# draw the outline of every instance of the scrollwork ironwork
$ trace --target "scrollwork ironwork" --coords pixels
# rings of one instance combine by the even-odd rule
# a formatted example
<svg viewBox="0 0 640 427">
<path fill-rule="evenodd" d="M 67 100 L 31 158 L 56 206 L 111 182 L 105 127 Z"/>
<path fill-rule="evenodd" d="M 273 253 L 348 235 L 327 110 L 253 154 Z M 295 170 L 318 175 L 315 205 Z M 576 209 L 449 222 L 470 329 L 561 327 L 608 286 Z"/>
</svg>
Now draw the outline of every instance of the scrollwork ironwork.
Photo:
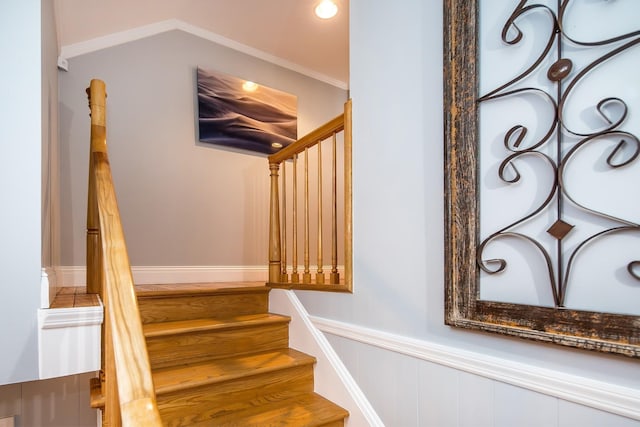
<svg viewBox="0 0 640 427">
<path fill-rule="evenodd" d="M 525 144 L 529 131 L 526 125 L 518 124 L 505 131 L 504 146 L 507 152 L 498 169 L 498 175 L 501 181 L 508 185 L 519 181 L 522 177 L 514 161 L 525 161 L 530 156 L 540 157 L 548 163 L 553 174 L 552 186 L 543 202 L 531 211 L 509 225 L 491 233 L 479 242 L 476 252 L 476 264 L 487 275 L 499 274 L 507 268 L 507 261 L 502 258 L 484 259 L 483 254 L 488 244 L 503 237 L 513 237 L 522 239 L 533 245 L 544 258 L 548 270 L 549 284 L 555 307 L 560 308 L 565 306 L 567 290 L 577 256 L 588 245 L 592 245 L 613 234 L 639 232 L 640 225 L 631 220 L 607 213 L 577 201 L 569 190 L 564 174 L 567 168 L 583 147 L 602 141 L 620 140 L 607 156 L 606 163 L 611 170 L 634 164 L 640 153 L 640 141 L 636 135 L 621 128 L 628 117 L 629 107 L 625 101 L 619 97 L 612 96 L 601 99 L 593 108 L 602 122 L 601 128 L 585 131 L 572 128 L 565 118 L 568 101 L 585 77 L 613 58 L 630 53 L 632 48 L 640 43 L 640 30 L 594 41 L 579 40 L 566 33 L 564 24 L 570 11 L 571 0 L 558 1 L 557 13 L 551 8 L 543 4 L 529 4 L 528 0 L 520 0 L 502 28 L 501 39 L 505 44 L 512 46 L 518 45 L 525 35 L 517 23 L 527 18 L 530 13 L 542 11 L 551 19 L 551 30 L 539 55 L 533 59 L 523 72 L 477 98 L 478 105 L 503 98 L 508 98 L 530 93 L 541 95 L 553 110 L 553 120 L 547 131 L 536 141 Z M 566 201 L 590 215 L 613 221 L 617 224 L 588 235 L 569 252 L 563 249 L 563 238 L 573 227 L 563 221 Z M 549 251 L 542 242 L 516 230 L 519 225 L 554 208 L 556 222 L 548 231 L 556 240 L 557 257 L 554 263 Z M 563 51 L 565 42 L 582 49 L 598 48 L 606 51 L 579 69 Z M 552 84 L 552 90 L 532 86 L 515 87 L 533 74 L 545 70 L 547 78 Z M 627 264 L 626 270 L 633 279 L 640 281 L 640 275 L 635 271 L 640 265 L 640 260 L 633 260 Z M 570 148 L 564 152 L 561 146 L 568 144 L 566 139 L 572 139 Z M 551 63 L 547 70 L 540 69 L 544 63 Z M 568 255 L 568 261 L 564 262 L 563 255 Z M 507 174 L 507 167 L 512 174 Z"/>
</svg>

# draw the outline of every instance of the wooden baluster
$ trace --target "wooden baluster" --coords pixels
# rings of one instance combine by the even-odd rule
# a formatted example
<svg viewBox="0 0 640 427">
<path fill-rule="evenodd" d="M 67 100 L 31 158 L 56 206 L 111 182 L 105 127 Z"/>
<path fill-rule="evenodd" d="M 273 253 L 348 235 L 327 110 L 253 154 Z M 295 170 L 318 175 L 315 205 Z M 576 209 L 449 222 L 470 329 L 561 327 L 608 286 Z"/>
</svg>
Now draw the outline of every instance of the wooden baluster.
<svg viewBox="0 0 640 427">
<path fill-rule="evenodd" d="M 331 238 L 332 250 L 332 267 L 330 275 L 330 284 L 339 284 L 339 275 L 337 267 L 338 263 L 337 226 L 337 151 L 336 134 L 334 131 L 332 138 L 332 214 L 332 234 Z"/>
<path fill-rule="evenodd" d="M 270 219 L 269 228 L 270 232 L 269 249 L 269 282 L 276 283 L 279 281 L 281 272 L 281 250 L 279 210 L 278 177 L 279 163 L 270 163 L 269 167 L 270 169 L 271 192 L 270 205 Z"/>
<path fill-rule="evenodd" d="M 317 263 L 316 284 L 324 284 L 325 280 L 323 269 L 323 236 L 322 217 L 323 219 L 322 210 L 322 170 L 322 141 L 317 144 L 318 160 L 318 199 L 317 203 L 318 209 L 317 217 L 318 227 L 317 250 Z"/>
<path fill-rule="evenodd" d="M 309 244 L 310 246 L 309 237 L 309 185 L 308 162 L 308 148 L 305 148 L 305 157 L 304 172 L 305 189 L 304 198 L 305 210 L 304 233 L 304 263 L 303 284 L 311 283 L 311 277 L 309 265 L 310 265 L 309 252 Z"/>
<path fill-rule="evenodd" d="M 345 104 L 344 109 L 344 131 L 343 135 L 344 155 L 344 232 L 344 252 L 345 284 L 351 292 L 353 285 L 353 273 L 352 256 L 353 252 L 352 245 L 352 154 L 352 102 L 350 98 Z"/>
<path fill-rule="evenodd" d="M 91 122 L 91 131 L 89 157 L 89 164 L 87 218 L 86 255 L 86 281 L 87 293 L 95 293 L 103 297 L 102 289 L 103 277 L 101 245 L 94 172 L 93 153 L 98 151 L 106 153 L 106 90 L 104 82 L 94 79 L 86 91 L 88 96 Z"/>
<path fill-rule="evenodd" d="M 297 163 L 298 155 L 296 154 L 293 158 L 293 185 L 292 218 L 293 225 L 292 234 L 292 266 L 291 283 L 299 283 L 298 263 L 297 254 L 297 230 L 298 226 L 297 217 L 297 198 L 298 194 L 297 189 Z"/>
<path fill-rule="evenodd" d="M 282 220 L 282 232 L 281 236 L 282 240 L 281 248 L 282 252 L 281 259 L 281 274 L 280 281 L 283 283 L 288 283 L 287 264 L 287 219 L 287 202 L 286 187 L 287 183 L 286 174 L 286 160 L 282 164 L 282 212 L 281 216 Z"/>
</svg>

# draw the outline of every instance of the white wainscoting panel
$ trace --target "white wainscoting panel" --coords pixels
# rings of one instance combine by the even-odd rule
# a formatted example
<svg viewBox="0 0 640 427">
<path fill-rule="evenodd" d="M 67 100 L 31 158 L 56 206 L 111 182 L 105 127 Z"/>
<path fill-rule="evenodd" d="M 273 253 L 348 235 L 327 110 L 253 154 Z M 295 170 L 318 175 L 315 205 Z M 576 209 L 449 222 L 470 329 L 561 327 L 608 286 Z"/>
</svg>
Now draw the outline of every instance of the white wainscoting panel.
<svg viewBox="0 0 640 427">
<path fill-rule="evenodd" d="M 495 382 L 487 378 L 459 371 L 457 371 L 458 401 L 459 407 L 465 410 L 459 410 L 458 426 L 463 427 L 490 427 L 494 425 L 494 409 L 495 405 L 494 396 L 494 386 Z"/>
<path fill-rule="evenodd" d="M 359 354 L 360 376 L 358 382 L 366 393 L 373 406 L 386 426 L 409 426 L 418 425 L 418 384 L 415 380 L 418 374 L 419 361 L 415 359 L 409 359 L 400 354 L 390 352 L 375 347 L 368 350 L 367 355 Z"/>
<path fill-rule="evenodd" d="M 39 375 L 40 379 L 52 378 L 96 371 L 100 369 L 101 347 L 101 326 L 103 319 L 103 306 L 91 307 L 63 308 L 55 309 L 38 309 Z"/>
<path fill-rule="evenodd" d="M 524 427 L 558 427 L 558 399 L 554 397 L 546 395 L 512 385 L 499 382 L 494 382 L 494 427 L 511 427 L 515 426 Z"/>
<path fill-rule="evenodd" d="M 419 423 L 412 425 L 454 426 L 458 426 L 459 410 L 457 399 L 458 395 L 458 384 L 456 371 L 449 369 L 442 369 L 442 367 L 433 363 L 426 362 L 419 364 L 419 372 L 415 379 L 419 384 Z"/>
<path fill-rule="evenodd" d="M 522 425 L 574 427 L 568 416 L 564 417 L 564 423 L 558 423 L 561 414 L 571 408 L 575 411 L 594 412 L 608 425 L 609 420 L 614 423 L 623 420 L 623 427 L 631 426 L 640 427 L 640 390 L 567 374 L 563 372 L 540 368 L 515 361 L 476 353 L 457 348 L 369 329 L 328 319 L 309 316 L 319 330 L 329 335 L 329 341 L 336 344 L 338 355 L 345 355 L 347 368 L 352 368 L 355 353 L 356 364 L 354 376 L 387 425 L 397 425 L 394 414 L 388 405 L 402 405 L 403 399 L 413 399 L 412 382 L 419 381 L 418 389 L 420 418 L 417 424 L 406 425 L 463 426 L 475 427 L 485 425 L 496 427 Z M 394 395 L 394 385 L 386 374 L 388 370 L 398 373 L 391 365 L 408 364 L 412 366 L 419 360 L 419 379 L 407 378 L 405 393 L 401 388 L 395 389 L 400 395 Z M 381 355 L 386 351 L 396 356 Z M 566 402 L 571 402 L 577 406 L 566 406 Z M 467 402 L 478 399 L 471 405 Z M 381 376 L 374 381 L 373 376 Z"/>
<path fill-rule="evenodd" d="M 638 421 L 590 408 L 567 401 L 559 400 L 558 426 L 565 426 L 592 427 L 636 427 L 640 424 Z"/>
</svg>

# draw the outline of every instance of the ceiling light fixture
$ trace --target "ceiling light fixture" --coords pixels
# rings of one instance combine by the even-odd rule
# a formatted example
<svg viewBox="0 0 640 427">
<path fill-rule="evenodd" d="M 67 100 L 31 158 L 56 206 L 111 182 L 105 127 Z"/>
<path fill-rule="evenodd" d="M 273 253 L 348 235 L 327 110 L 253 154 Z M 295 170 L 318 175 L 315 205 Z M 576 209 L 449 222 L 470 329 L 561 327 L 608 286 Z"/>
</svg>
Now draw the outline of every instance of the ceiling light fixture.
<svg viewBox="0 0 640 427">
<path fill-rule="evenodd" d="M 315 7 L 315 13 L 319 18 L 324 19 L 329 19 L 335 16 L 337 12 L 338 8 L 336 4 L 331 0 L 323 0 Z"/>
</svg>

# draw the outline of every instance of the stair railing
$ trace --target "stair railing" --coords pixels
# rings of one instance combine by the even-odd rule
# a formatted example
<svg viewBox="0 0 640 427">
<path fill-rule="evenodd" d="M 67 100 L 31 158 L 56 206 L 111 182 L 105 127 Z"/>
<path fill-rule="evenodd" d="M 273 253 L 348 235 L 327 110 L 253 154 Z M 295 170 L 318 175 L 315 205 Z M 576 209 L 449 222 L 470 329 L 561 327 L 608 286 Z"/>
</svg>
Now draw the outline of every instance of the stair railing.
<svg viewBox="0 0 640 427">
<path fill-rule="evenodd" d="M 349 99 L 345 104 L 343 113 L 280 151 L 268 157 L 270 173 L 269 272 L 268 286 L 280 288 L 352 292 L 352 148 L 351 115 L 352 103 Z M 322 154 L 324 146 L 330 146 L 330 155 Z M 340 216 L 342 225 L 342 245 L 339 240 Z M 314 251 L 317 261 L 312 269 L 311 257 Z M 341 155 L 337 152 L 340 141 L 343 149 Z M 279 182 L 279 175 L 282 168 L 282 183 Z M 302 263 L 299 262 L 299 252 L 302 252 Z M 339 190 L 342 190 L 342 200 L 339 200 Z M 342 179 L 338 176 L 341 167 Z M 288 168 L 292 172 L 287 176 Z"/>
<path fill-rule="evenodd" d="M 91 143 L 89 165 L 88 209 L 87 224 L 87 292 L 99 293 L 104 305 L 103 350 L 101 380 L 104 399 L 103 426 L 162 426 L 152 381 L 150 365 L 135 293 L 131 271 L 108 158 L 106 140 L 106 95 L 104 82 L 94 79 L 87 90 L 91 117 Z"/>
</svg>

